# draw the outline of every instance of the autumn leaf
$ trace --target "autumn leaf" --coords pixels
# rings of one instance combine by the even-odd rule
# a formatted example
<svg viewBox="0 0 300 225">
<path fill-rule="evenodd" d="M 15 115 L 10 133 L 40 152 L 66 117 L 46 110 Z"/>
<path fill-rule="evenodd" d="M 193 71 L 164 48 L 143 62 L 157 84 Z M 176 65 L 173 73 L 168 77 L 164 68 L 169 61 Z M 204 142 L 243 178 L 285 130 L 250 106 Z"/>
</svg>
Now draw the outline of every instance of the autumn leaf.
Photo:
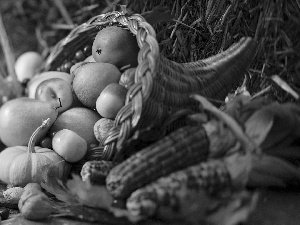
<svg viewBox="0 0 300 225">
<path fill-rule="evenodd" d="M 59 169 L 57 165 L 55 164 L 50 164 L 42 169 L 43 176 L 43 180 L 41 183 L 41 185 L 45 190 L 54 195 L 57 199 L 66 203 L 73 204 L 78 204 L 78 202 L 75 197 L 71 194 L 60 179 L 58 179 L 59 175 Z"/>
<path fill-rule="evenodd" d="M 103 186 L 97 185 L 93 185 L 88 181 L 82 181 L 81 177 L 77 175 L 72 175 L 73 179 L 69 180 L 66 185 L 67 185 L 68 190 L 72 193 L 81 204 L 91 207 L 107 209 L 111 206 L 113 199 L 112 197 L 106 189 L 106 186 L 102 185 Z"/>
<path fill-rule="evenodd" d="M 255 209 L 259 198 L 259 196 L 258 192 L 254 192 L 242 191 L 232 195 L 230 198 L 221 203 L 219 207 L 209 215 L 207 217 L 207 221 L 212 225 L 237 225 L 246 223 L 248 219 L 251 214 Z"/>
<path fill-rule="evenodd" d="M 245 123 L 245 131 L 249 136 L 257 145 L 261 145 L 264 141 L 269 133 L 272 127 L 274 122 L 274 118 L 273 115 L 262 109 L 263 110 L 259 110 L 254 113 L 250 117 Z"/>
</svg>

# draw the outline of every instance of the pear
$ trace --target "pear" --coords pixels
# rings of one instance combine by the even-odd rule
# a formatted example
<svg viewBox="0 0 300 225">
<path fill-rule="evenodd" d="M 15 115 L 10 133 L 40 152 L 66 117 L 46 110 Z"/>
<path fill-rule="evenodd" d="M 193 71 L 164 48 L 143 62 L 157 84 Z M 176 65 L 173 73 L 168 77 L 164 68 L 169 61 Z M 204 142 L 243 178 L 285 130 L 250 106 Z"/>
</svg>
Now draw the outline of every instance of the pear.
<svg viewBox="0 0 300 225">
<path fill-rule="evenodd" d="M 58 115 L 58 111 L 53 106 L 50 102 L 34 99 L 26 97 L 19 97 L 11 100 L 5 103 L 0 109 L 0 138 L 3 143 L 4 144 L 9 147 L 14 146 L 22 146 L 27 145 L 31 135 L 40 125 L 46 119 L 50 118 L 49 125 L 42 131 L 40 136 L 37 140 L 38 142 L 45 136 L 48 131 L 50 127 L 55 121 Z"/>
</svg>

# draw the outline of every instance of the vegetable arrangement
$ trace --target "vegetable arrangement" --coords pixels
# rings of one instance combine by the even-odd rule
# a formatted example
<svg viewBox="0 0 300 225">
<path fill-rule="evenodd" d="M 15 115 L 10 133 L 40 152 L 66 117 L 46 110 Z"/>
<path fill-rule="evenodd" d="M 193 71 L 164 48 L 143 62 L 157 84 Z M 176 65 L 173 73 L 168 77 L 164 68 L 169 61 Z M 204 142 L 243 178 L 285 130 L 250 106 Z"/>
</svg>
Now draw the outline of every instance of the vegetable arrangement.
<svg viewBox="0 0 300 225">
<path fill-rule="evenodd" d="M 204 98 L 200 96 L 195 96 L 204 112 L 198 113 L 188 113 L 186 118 L 193 125 L 187 125 L 171 133 L 164 138 L 135 153 L 127 159 L 120 163 L 114 163 L 110 161 L 89 161 L 82 167 L 81 176 L 74 175 L 67 182 L 62 182 L 58 175 L 60 170 L 52 165 L 43 174 L 42 188 L 36 183 L 25 186 L 19 201 L 20 211 L 24 217 L 30 220 L 37 220 L 55 217 L 62 217 L 66 216 L 92 222 L 104 222 L 103 218 L 98 217 L 99 210 L 113 213 L 115 220 L 121 219 L 127 223 L 157 218 L 170 222 L 178 220 L 187 222 L 208 220 L 213 222 L 217 211 L 211 209 L 212 205 L 224 202 L 237 201 L 237 198 L 245 198 L 244 192 L 247 187 L 256 188 L 267 188 L 272 187 L 283 188 L 294 187 L 300 185 L 300 175 L 295 162 L 299 148 L 296 144 L 299 137 L 298 131 L 300 108 L 294 104 L 267 103 L 262 99 L 250 100 L 247 96 L 242 95 L 237 97 L 222 110 L 216 109 Z M 283 121 L 294 124 L 279 134 L 282 139 L 280 148 L 288 151 L 279 153 L 276 148 L 279 139 L 273 139 L 271 135 L 278 135 L 278 128 Z M 81 218 L 77 215 L 79 208 L 84 206 L 93 207 L 94 211 L 85 209 L 81 211 Z M 256 196 L 247 196 L 250 205 L 255 204 Z M 37 214 L 32 214 L 33 209 L 42 203 Z M 44 192 L 50 193 L 55 197 L 52 201 Z M 187 145 L 185 140 L 193 140 L 193 145 Z M 288 142 L 284 141 L 287 136 L 294 137 Z M 235 120 L 234 115 L 239 115 L 240 123 Z M 255 147 L 245 144 L 250 140 Z M 256 123 L 263 124 L 258 130 Z M 238 130 L 243 132 L 236 136 Z M 60 204 L 55 199 L 61 200 Z"/>
<path fill-rule="evenodd" d="M 111 209 L 116 216 L 127 216 L 130 220 L 135 222 L 156 216 L 165 220 L 193 219 L 199 222 L 210 215 L 206 213 L 213 201 L 218 201 L 248 187 L 257 188 L 267 188 L 271 187 L 284 188 L 299 186 L 300 176 L 298 169 L 299 164 L 296 165 L 286 160 L 287 158 L 294 161 L 298 158 L 299 145 L 297 141 L 299 137 L 299 106 L 291 103 L 286 104 L 270 103 L 266 104 L 263 99 L 250 101 L 250 97 L 239 96 L 234 99 L 235 103 L 230 103 L 223 112 L 215 108 L 201 96 L 195 96 L 201 103 L 203 108 L 209 111 L 216 116 L 210 120 L 203 122 L 203 116 L 192 115 L 193 119 L 201 118 L 198 125 L 194 125 L 200 130 L 205 128 L 207 137 L 211 144 L 205 159 L 198 157 L 200 161 L 194 165 L 192 159 L 190 164 L 182 169 L 173 166 L 162 169 L 159 164 L 164 165 L 165 158 L 158 156 L 163 153 L 153 155 L 154 161 L 148 156 L 147 166 L 135 163 L 136 158 L 142 158 L 139 152 L 113 168 L 106 178 L 106 187 L 112 195 L 124 201 L 122 209 L 115 207 Z M 171 151 L 173 145 L 166 148 L 166 139 L 156 143 L 161 152 Z M 175 147 L 181 133 L 174 132 L 168 136 L 174 136 L 172 139 Z M 172 162 L 181 164 L 174 151 L 174 155 L 169 155 L 168 160 L 176 159 Z M 183 147 L 186 151 L 197 142 L 202 143 L 201 135 L 198 135 L 199 139 L 194 141 L 192 145 Z M 234 111 L 243 122 L 239 123 L 230 115 Z M 288 128 L 278 134 L 282 123 L 289 124 Z M 134 174 L 141 167 L 149 172 Z M 277 155 L 278 140 L 280 140 L 281 155 Z M 150 172 L 155 169 L 159 171 L 158 178 Z M 280 135 L 281 139 L 273 139 L 274 135 Z M 292 147 L 294 155 L 289 151 L 283 152 Z M 120 169 L 122 176 L 114 174 Z M 201 152 L 202 148 L 198 146 L 195 150 Z M 125 170 L 130 166 L 134 168 L 133 170 Z M 151 152 L 155 150 L 144 148 Z M 161 172 L 169 169 L 168 173 Z M 179 147 L 176 151 L 182 151 Z M 290 139 L 286 137 L 294 137 Z"/>
</svg>

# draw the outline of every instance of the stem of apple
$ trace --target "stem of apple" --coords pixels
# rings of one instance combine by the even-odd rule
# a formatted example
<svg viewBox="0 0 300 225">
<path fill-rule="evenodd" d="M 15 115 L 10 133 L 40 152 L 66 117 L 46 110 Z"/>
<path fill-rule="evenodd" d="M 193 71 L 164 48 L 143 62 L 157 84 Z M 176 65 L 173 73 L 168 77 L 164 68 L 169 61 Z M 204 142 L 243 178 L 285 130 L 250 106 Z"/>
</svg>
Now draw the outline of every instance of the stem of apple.
<svg viewBox="0 0 300 225">
<path fill-rule="evenodd" d="M 55 109 L 56 110 L 62 107 L 62 104 L 60 98 L 58 98 L 59 104 L 59 106 L 58 107 L 54 107 Z"/>
</svg>

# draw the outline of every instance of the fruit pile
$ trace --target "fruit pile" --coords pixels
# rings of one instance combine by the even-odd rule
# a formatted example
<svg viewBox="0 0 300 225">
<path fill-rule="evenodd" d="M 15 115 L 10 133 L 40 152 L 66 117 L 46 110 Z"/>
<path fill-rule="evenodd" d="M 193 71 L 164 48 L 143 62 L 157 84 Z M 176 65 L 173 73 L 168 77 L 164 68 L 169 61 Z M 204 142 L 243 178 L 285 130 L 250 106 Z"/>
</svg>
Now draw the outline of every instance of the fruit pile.
<svg viewBox="0 0 300 225">
<path fill-rule="evenodd" d="M 39 183 L 42 179 L 39 172 L 43 167 L 55 162 L 62 169 L 60 179 L 70 171 L 70 165 L 82 160 L 91 148 L 104 145 L 105 137 L 119 111 L 124 105 L 128 88 L 134 83 L 132 79 L 122 77 L 123 70 L 137 67 L 137 57 L 139 50 L 135 36 L 128 30 L 119 26 L 109 26 L 101 29 L 95 38 L 92 46 L 86 47 L 75 54 L 75 59 L 62 67 L 57 71 L 37 72 L 43 63 L 42 57 L 37 52 L 26 52 L 17 59 L 15 66 L 17 77 L 21 83 L 26 83 L 26 95 L 21 97 L 10 100 L 3 104 L 0 110 L 0 140 L 7 148 L 0 153 L 0 178 L 3 182 L 17 186 L 23 186 L 31 182 Z"/>
</svg>

